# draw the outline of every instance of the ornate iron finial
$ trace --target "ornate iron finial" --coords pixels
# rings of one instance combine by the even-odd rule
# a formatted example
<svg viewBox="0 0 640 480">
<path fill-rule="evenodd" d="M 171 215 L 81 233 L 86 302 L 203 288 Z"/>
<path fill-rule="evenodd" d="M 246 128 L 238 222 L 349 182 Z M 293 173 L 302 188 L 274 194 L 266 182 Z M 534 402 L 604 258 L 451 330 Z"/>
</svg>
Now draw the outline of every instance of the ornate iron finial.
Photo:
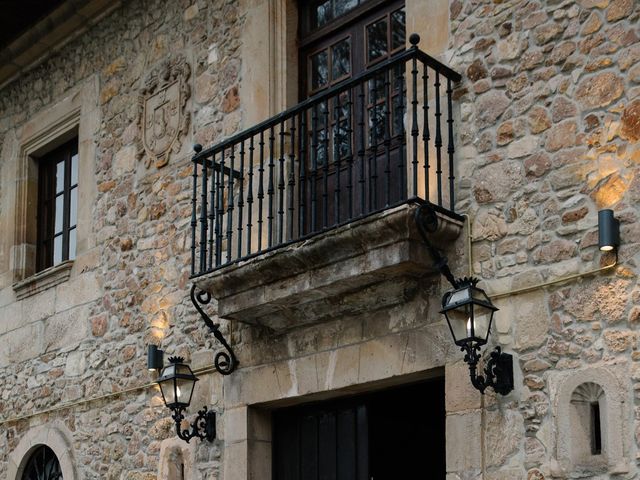
<svg viewBox="0 0 640 480">
<path fill-rule="evenodd" d="M 173 364 L 184 363 L 184 358 L 180 356 L 173 356 L 168 358 L 169 362 Z"/>
<path fill-rule="evenodd" d="M 456 280 L 456 282 L 460 288 L 468 286 L 472 286 L 474 287 L 478 284 L 480 280 L 478 278 L 474 277 L 464 277 Z"/>
<path fill-rule="evenodd" d="M 420 41 L 420 36 L 416 33 L 412 33 L 409 37 L 409 41 L 411 45 L 415 48 L 417 48 L 417 46 Z"/>
<path fill-rule="evenodd" d="M 203 148 L 201 144 L 197 143 L 193 145 L 193 149 L 196 153 L 197 154 L 201 152 Z"/>
</svg>

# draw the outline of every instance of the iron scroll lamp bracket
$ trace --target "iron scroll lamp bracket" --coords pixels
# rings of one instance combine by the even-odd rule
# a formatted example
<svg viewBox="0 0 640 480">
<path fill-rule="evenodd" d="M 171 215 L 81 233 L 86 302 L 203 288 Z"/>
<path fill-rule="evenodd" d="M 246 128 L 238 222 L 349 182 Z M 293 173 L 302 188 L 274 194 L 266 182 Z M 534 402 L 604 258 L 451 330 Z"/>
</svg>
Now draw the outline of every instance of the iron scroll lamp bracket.
<svg viewBox="0 0 640 480">
<path fill-rule="evenodd" d="M 239 363 L 235 355 L 233 350 L 220 331 L 220 325 L 213 322 L 201 306 L 210 304 L 212 298 L 209 292 L 200 289 L 194 284 L 191 289 L 190 295 L 192 303 L 202 318 L 205 324 L 226 350 L 216 353 L 214 360 L 214 365 L 217 371 L 223 375 L 229 375 L 236 369 Z"/>
<path fill-rule="evenodd" d="M 198 413 L 196 418 L 190 425 L 191 430 L 181 428 L 182 423 L 185 418 L 184 413 L 185 407 L 178 407 L 173 409 L 172 417 L 175 422 L 177 435 L 181 439 L 188 443 L 194 437 L 211 442 L 216 439 L 216 419 L 215 412 L 210 410 L 205 405 Z"/>
<path fill-rule="evenodd" d="M 428 203 L 419 205 L 415 213 L 415 219 L 418 230 L 437 269 L 448 281 L 455 290 L 445 293 L 443 300 L 443 310 L 456 345 L 465 353 L 464 361 L 468 364 L 471 384 L 483 394 L 488 387 L 503 395 L 507 395 L 514 387 L 512 355 L 504 353 L 498 345 L 490 353 L 482 374 L 478 373 L 481 356 L 481 347 L 487 343 L 494 312 L 498 310 L 483 290 L 477 287 L 478 280 L 474 278 L 455 278 L 449 267 L 447 258 L 431 243 L 429 236 L 438 230 L 438 218 L 436 212 Z M 461 317 L 463 323 L 461 331 L 459 324 Z"/>
</svg>

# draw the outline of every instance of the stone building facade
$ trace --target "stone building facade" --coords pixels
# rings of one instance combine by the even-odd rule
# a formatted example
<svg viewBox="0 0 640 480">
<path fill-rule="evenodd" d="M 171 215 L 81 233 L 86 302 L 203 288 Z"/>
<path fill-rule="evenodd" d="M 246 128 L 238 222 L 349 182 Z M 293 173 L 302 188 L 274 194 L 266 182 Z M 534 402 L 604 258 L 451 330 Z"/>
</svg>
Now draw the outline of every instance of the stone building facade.
<svg viewBox="0 0 640 480">
<path fill-rule="evenodd" d="M 272 479 L 273 412 L 296 405 L 390 389 L 435 378 L 443 379 L 446 480 L 578 478 L 637 478 L 640 435 L 639 364 L 640 288 L 637 284 L 640 181 L 640 4 L 634 0 L 405 0 L 407 31 L 421 34 L 419 48 L 463 75 L 454 90 L 456 210 L 467 217 L 456 238 L 438 243 L 456 276 L 476 275 L 499 308 L 490 341 L 514 355 L 515 389 L 508 395 L 480 394 L 470 385 L 467 368 L 439 310 L 448 282 L 432 270 L 382 280 L 326 294 L 310 312 L 294 308 L 310 287 L 301 280 L 306 269 L 316 269 L 309 283 L 324 277 L 352 284 L 369 274 L 387 231 L 402 236 L 407 206 L 369 217 L 352 233 L 350 225 L 285 247 L 292 256 L 336 258 L 295 272 L 267 270 L 294 266 L 278 262 L 278 250 L 195 280 L 219 296 L 209 307 L 241 364 L 231 375 L 221 376 L 211 369 L 219 343 L 210 335 L 190 301 L 193 143 L 211 146 L 298 103 L 298 3 L 293 0 L 131 0 L 119 2 L 87 2 L 80 27 L 62 20 L 39 52 L 17 58 L 1 72 L 0 111 L 0 478 L 21 479 L 34 448 L 46 444 L 57 456 L 64 479 Z M 37 272 L 38 160 L 70 138 L 78 138 L 76 258 Z M 199 373 L 191 414 L 206 404 L 219 414 L 216 441 L 182 443 L 146 364 L 146 345 L 158 344 L 166 353 L 185 357 Z M 597 251 L 597 211 L 611 207 L 621 222 L 621 245 L 616 255 Z M 162 89 L 175 101 L 167 125 L 172 134 L 153 133 L 157 122 L 146 114 Z M 271 323 L 287 314 L 286 329 L 255 325 L 270 302 L 263 293 L 278 286 L 282 310 L 270 314 Z M 412 232 L 396 245 L 408 245 L 412 258 L 388 261 L 403 265 L 430 261 Z M 598 405 L 600 451 L 589 448 L 589 406 Z M 256 321 L 246 322 L 216 317 L 222 309 Z M 358 254 L 340 249 L 351 241 L 365 246 Z M 251 284 L 246 295 L 233 281 Z"/>
</svg>

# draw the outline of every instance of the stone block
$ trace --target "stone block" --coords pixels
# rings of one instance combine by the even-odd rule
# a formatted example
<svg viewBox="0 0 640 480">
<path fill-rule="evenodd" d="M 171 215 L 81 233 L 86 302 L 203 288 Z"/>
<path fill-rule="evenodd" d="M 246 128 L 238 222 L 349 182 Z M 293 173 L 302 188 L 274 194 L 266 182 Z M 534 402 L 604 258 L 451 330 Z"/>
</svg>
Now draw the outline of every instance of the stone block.
<svg viewBox="0 0 640 480">
<path fill-rule="evenodd" d="M 44 328 L 42 322 L 36 322 L 13 330 L 4 334 L 0 338 L 0 366 L 4 367 L 14 363 L 20 363 L 38 356 L 43 352 L 43 334 Z"/>
<path fill-rule="evenodd" d="M 482 434 L 481 425 L 481 414 L 480 410 L 476 410 L 467 413 L 446 415 L 446 466 L 447 472 L 461 472 L 471 470 L 478 470 L 482 469 L 481 451 L 478 440 Z M 470 439 L 477 439 L 471 443 Z"/>
<path fill-rule="evenodd" d="M 86 353 L 82 351 L 73 351 L 67 356 L 64 373 L 68 377 L 74 377 L 82 375 L 86 370 Z"/>
<path fill-rule="evenodd" d="M 447 413 L 453 413 L 480 408 L 481 402 L 481 395 L 479 391 L 474 388 L 470 381 L 468 364 L 462 362 L 458 362 L 454 364 L 447 364 L 445 367 L 445 409 Z"/>
<path fill-rule="evenodd" d="M 23 317 L 22 301 L 21 301 L 11 303 L 0 308 L 0 335 L 18 328 L 28 323 Z"/>
<path fill-rule="evenodd" d="M 22 302 L 23 307 L 22 310 L 25 323 L 30 323 L 34 321 L 41 320 L 51 316 L 55 313 L 55 289 L 47 289 L 37 294 L 25 298 Z"/>
<path fill-rule="evenodd" d="M 248 464 L 248 444 L 247 440 L 242 442 L 234 443 L 225 443 L 224 450 L 225 457 L 224 466 L 224 480 L 247 480 Z"/>
<path fill-rule="evenodd" d="M 73 307 L 97 300 L 102 296 L 102 289 L 96 276 L 95 272 L 88 272 L 74 278 L 67 282 L 56 286 L 56 312 L 62 312 Z"/>
<path fill-rule="evenodd" d="M 515 347 L 523 350 L 540 346 L 545 342 L 550 325 L 550 314 L 547 307 L 546 297 L 544 291 L 539 290 L 532 292 L 526 293 L 513 298 L 513 314 L 512 318 L 513 324 L 513 331 L 515 342 Z"/>
<path fill-rule="evenodd" d="M 72 346 L 76 345 L 88 337 L 90 332 L 89 309 L 88 305 L 81 306 L 58 313 L 44 322 L 43 343 L 44 351 L 50 351 Z"/>
<path fill-rule="evenodd" d="M 236 408 L 226 409 L 223 418 L 223 434 L 220 438 L 224 439 L 225 443 L 234 443 L 247 440 L 248 438 L 248 407 L 244 406 Z"/>
</svg>

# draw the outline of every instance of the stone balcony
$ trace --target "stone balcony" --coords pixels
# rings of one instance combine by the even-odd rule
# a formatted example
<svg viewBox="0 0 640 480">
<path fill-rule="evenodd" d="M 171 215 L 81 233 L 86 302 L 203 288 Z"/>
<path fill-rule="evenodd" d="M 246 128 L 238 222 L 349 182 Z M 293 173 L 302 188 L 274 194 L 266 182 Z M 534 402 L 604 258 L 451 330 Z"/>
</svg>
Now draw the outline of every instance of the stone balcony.
<svg viewBox="0 0 640 480">
<path fill-rule="evenodd" d="M 218 317 L 266 327 L 275 331 L 281 331 L 323 321 L 332 317 L 371 311 L 403 302 L 414 292 L 421 278 L 437 272 L 418 231 L 414 216 L 418 203 L 407 203 L 352 222 L 348 224 L 248 259 L 224 266 L 195 279 L 196 284 L 218 300 Z M 429 237 L 433 245 L 443 250 L 460 234 L 462 223 L 459 217 L 437 211 L 438 229 Z"/>
</svg>

